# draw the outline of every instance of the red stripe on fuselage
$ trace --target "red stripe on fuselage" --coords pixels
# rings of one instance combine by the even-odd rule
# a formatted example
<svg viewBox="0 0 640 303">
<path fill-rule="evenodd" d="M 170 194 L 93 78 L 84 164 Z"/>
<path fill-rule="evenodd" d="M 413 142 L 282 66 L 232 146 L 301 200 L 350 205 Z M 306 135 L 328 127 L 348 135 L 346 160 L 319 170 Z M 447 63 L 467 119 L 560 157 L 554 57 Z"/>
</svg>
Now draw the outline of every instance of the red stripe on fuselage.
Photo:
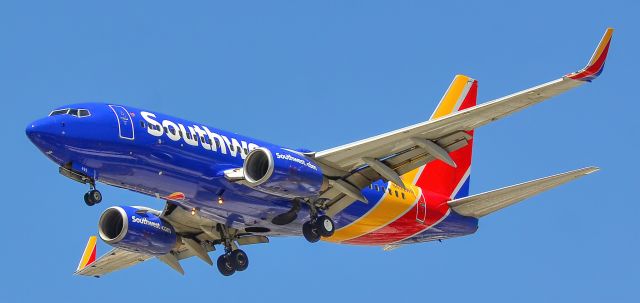
<svg viewBox="0 0 640 303">
<path fill-rule="evenodd" d="M 343 242 L 347 244 L 366 245 L 384 245 L 400 241 L 422 232 L 442 219 L 449 211 L 448 201 L 455 195 L 455 191 L 466 181 L 465 175 L 471 166 L 473 139 L 464 147 L 449 154 L 458 166 L 454 168 L 441 161 L 433 161 L 428 163 L 417 180 L 416 185 L 422 188 L 422 193 L 426 201 L 426 217 L 423 223 L 417 220 L 418 210 L 415 204 L 409 211 L 393 222 L 387 225 L 362 236 Z M 477 81 L 471 88 L 458 110 L 462 110 L 476 105 Z M 467 132 L 473 137 L 473 131 Z"/>
<path fill-rule="evenodd" d="M 403 240 L 413 235 L 421 232 L 440 220 L 448 212 L 449 208 L 447 203 L 460 183 L 464 182 L 463 178 L 468 168 L 470 163 L 463 164 L 465 158 L 470 160 L 471 152 L 471 145 L 468 145 L 463 148 L 453 152 L 450 155 L 458 165 L 457 170 L 440 161 L 434 161 L 429 163 L 418 180 L 417 184 L 424 189 L 423 194 L 426 201 L 427 214 L 424 223 L 418 222 L 417 217 L 418 208 L 414 205 L 410 210 L 395 221 L 379 229 L 365 235 L 343 242 L 348 244 L 371 245 L 384 245 Z M 448 195 L 437 193 L 446 191 Z"/>
</svg>

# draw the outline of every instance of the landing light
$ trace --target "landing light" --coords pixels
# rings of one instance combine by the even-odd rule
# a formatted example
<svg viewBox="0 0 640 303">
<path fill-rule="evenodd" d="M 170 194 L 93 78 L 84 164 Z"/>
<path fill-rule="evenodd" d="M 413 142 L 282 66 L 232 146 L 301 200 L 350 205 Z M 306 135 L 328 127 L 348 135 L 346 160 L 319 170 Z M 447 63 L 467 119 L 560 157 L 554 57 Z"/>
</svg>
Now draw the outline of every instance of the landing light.
<svg viewBox="0 0 640 303">
<path fill-rule="evenodd" d="M 196 208 L 192 208 L 191 210 L 191 214 L 192 216 L 196 214 Z"/>
<path fill-rule="evenodd" d="M 223 197 L 221 196 L 219 196 L 218 199 L 218 204 L 221 205 L 224 203 Z"/>
</svg>

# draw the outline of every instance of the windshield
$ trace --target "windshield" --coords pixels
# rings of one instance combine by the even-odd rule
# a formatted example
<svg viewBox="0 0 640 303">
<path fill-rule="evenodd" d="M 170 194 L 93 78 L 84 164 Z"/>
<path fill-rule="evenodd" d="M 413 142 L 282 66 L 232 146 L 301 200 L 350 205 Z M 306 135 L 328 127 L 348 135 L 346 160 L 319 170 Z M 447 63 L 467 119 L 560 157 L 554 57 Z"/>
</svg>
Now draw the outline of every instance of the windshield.
<svg viewBox="0 0 640 303">
<path fill-rule="evenodd" d="M 49 116 L 62 115 L 69 115 L 79 117 L 86 117 L 91 115 L 89 110 L 85 109 L 72 109 L 68 108 L 66 109 L 61 109 L 52 111 L 49 115 Z"/>
</svg>

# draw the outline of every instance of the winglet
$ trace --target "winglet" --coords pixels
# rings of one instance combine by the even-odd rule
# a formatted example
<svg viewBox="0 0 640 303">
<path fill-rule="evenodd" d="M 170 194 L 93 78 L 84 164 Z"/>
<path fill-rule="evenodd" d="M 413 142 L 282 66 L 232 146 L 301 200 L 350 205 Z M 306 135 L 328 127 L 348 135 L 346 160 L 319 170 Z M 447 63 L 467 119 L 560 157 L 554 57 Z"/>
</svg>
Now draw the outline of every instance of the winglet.
<svg viewBox="0 0 640 303">
<path fill-rule="evenodd" d="M 589 82 L 598 77 L 602 73 L 607 56 L 614 29 L 612 28 L 607 28 L 604 35 L 601 40 L 586 67 L 581 70 L 577 72 L 566 75 L 566 77 L 576 80 Z"/>
<path fill-rule="evenodd" d="M 85 248 L 84 252 L 78 265 L 78 267 L 76 271 L 79 271 L 83 269 L 94 262 L 96 258 L 96 247 L 97 237 L 95 236 L 91 236 L 88 241 Z"/>
</svg>

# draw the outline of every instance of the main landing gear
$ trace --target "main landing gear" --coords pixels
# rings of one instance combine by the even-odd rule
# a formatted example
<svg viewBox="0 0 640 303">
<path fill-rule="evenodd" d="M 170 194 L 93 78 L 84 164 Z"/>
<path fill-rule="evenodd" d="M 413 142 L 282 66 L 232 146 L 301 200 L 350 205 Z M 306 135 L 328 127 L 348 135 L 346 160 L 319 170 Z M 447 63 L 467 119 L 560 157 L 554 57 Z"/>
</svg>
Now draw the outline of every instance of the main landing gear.
<svg viewBox="0 0 640 303">
<path fill-rule="evenodd" d="M 249 260 L 247 255 L 244 251 L 239 249 L 234 245 L 232 237 L 229 234 L 227 227 L 221 224 L 218 227 L 220 231 L 222 238 L 222 243 L 225 247 L 225 253 L 218 257 L 217 262 L 217 267 L 221 274 L 225 276 L 229 276 L 233 274 L 237 271 L 239 272 L 247 269 L 249 264 Z"/>
<path fill-rule="evenodd" d="M 304 223 L 302 229 L 303 235 L 308 242 L 313 243 L 318 242 L 323 237 L 330 237 L 334 234 L 335 228 L 334 222 L 329 216 L 323 215 L 318 215 L 317 207 L 312 203 L 307 203 L 310 209 L 310 220 Z M 303 201 L 294 199 L 292 202 L 292 206 L 290 210 L 284 213 L 279 214 L 272 219 L 272 223 L 278 225 L 286 225 L 291 223 L 297 219 L 300 206 Z"/>
<path fill-rule="evenodd" d="M 92 206 L 101 202 L 102 200 L 102 193 L 95 188 L 95 183 L 91 182 L 90 185 L 90 189 L 84 196 L 84 200 L 87 206 Z"/>
<path fill-rule="evenodd" d="M 312 219 L 309 221 L 303 224 L 303 235 L 308 242 L 313 243 L 317 242 L 323 237 L 330 237 L 334 234 L 335 226 L 333 220 L 329 217 L 325 215 L 317 216 L 312 215 Z"/>
<path fill-rule="evenodd" d="M 243 271 L 247 269 L 249 264 L 249 260 L 247 254 L 243 250 L 237 249 L 226 253 L 220 256 L 217 260 L 217 267 L 221 274 L 225 276 L 229 276 L 233 274 L 237 271 Z"/>
</svg>

